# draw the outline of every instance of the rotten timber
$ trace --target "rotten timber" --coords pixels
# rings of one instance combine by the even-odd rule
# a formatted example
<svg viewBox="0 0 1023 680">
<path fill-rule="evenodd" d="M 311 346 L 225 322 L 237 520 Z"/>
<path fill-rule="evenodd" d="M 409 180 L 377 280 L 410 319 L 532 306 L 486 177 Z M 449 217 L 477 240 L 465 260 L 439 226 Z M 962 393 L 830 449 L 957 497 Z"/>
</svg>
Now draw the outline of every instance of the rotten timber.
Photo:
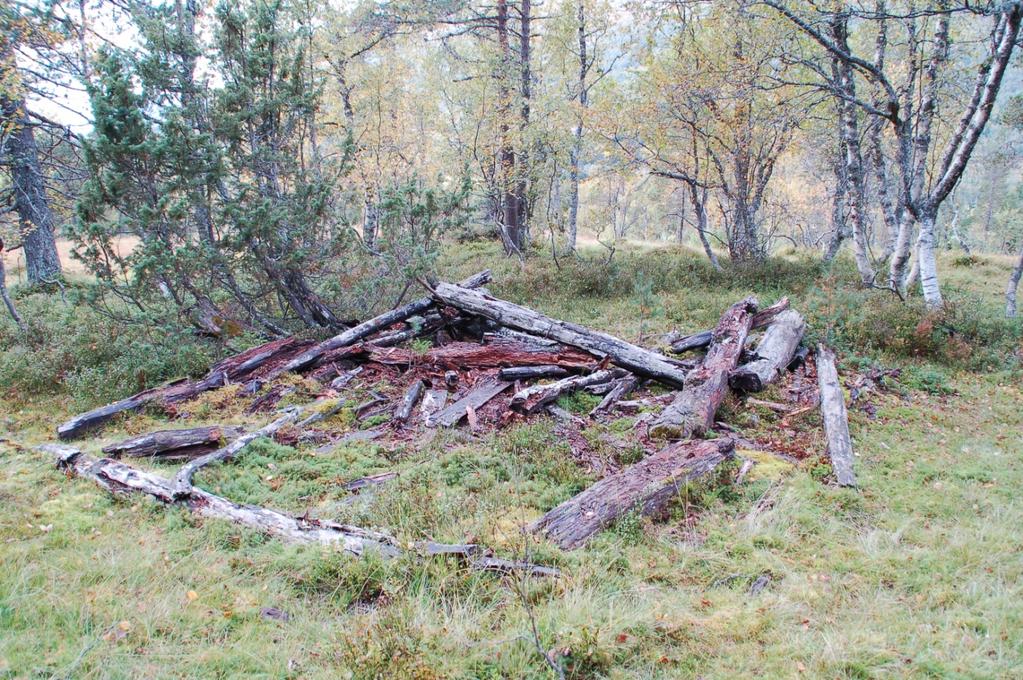
<svg viewBox="0 0 1023 680">
<path fill-rule="evenodd" d="M 184 460 L 196 457 L 217 449 L 225 439 L 240 436 L 244 431 L 242 427 L 214 425 L 191 428 L 156 431 L 127 439 L 103 447 L 102 451 L 112 457 L 157 457 L 162 460 Z"/>
<path fill-rule="evenodd" d="M 584 545 L 594 534 L 607 527 L 627 513 L 637 508 L 644 516 L 658 516 L 663 514 L 685 485 L 707 476 L 721 463 L 732 458 L 734 446 L 729 439 L 691 441 L 674 443 L 648 458 L 598 482 L 576 496 L 551 510 L 529 527 L 531 532 L 544 536 L 563 549 L 570 550 Z"/>
<path fill-rule="evenodd" d="M 525 307 L 472 290 L 445 282 L 440 282 L 435 285 L 433 293 L 437 300 L 468 313 L 486 317 L 502 325 L 554 340 L 578 348 L 602 358 L 607 357 L 614 364 L 638 374 L 652 378 L 679 388 L 685 383 L 686 371 L 662 355 L 606 334 L 575 324 L 551 318 Z"/>
<path fill-rule="evenodd" d="M 450 405 L 429 416 L 426 425 L 433 427 L 438 426 L 451 427 L 457 424 L 462 418 L 467 416 L 470 409 L 474 412 L 510 386 L 513 383 L 494 378 L 489 378 L 483 380 L 465 395 Z"/>
<path fill-rule="evenodd" d="M 425 383 L 421 380 L 416 380 L 407 390 L 401 402 L 395 410 L 393 416 L 394 421 L 403 424 L 407 422 L 411 416 L 413 409 L 419 401 L 425 389 Z"/>
<path fill-rule="evenodd" d="M 596 371 L 588 375 L 567 377 L 553 383 L 532 385 L 517 392 L 511 399 L 511 408 L 526 414 L 533 414 L 555 401 L 562 395 L 591 386 L 610 382 L 616 378 L 621 377 L 623 372 L 619 369 L 607 369 Z"/>
<path fill-rule="evenodd" d="M 551 347 L 514 341 L 503 340 L 486 344 L 466 342 L 452 342 L 440 347 L 434 347 L 422 354 L 406 348 L 372 348 L 369 355 L 371 361 L 387 365 L 425 365 L 447 370 L 458 369 L 536 366 L 557 366 L 564 369 L 585 370 L 593 368 L 597 363 L 593 356 L 573 348 L 562 346 Z"/>
<path fill-rule="evenodd" d="M 631 392 L 638 386 L 639 382 L 635 376 L 628 375 L 615 381 L 611 390 L 607 393 L 599 404 L 590 411 L 589 415 L 592 417 L 611 410 L 622 398 Z"/>
<path fill-rule="evenodd" d="M 538 366 L 517 366 L 506 368 L 502 368 L 499 372 L 499 377 L 503 380 L 511 381 L 532 380 L 550 378 L 561 378 L 569 375 L 569 371 L 560 366 L 552 365 L 540 365 Z"/>
<path fill-rule="evenodd" d="M 853 449 L 848 427 L 848 418 L 841 383 L 840 385 L 834 352 L 822 344 L 817 348 L 816 364 L 820 397 L 820 406 L 824 424 L 828 453 L 836 480 L 840 486 L 855 487 L 857 483 L 853 468 Z"/>
<path fill-rule="evenodd" d="M 711 329 L 685 336 L 671 342 L 670 349 L 671 353 L 680 354 L 688 351 L 707 348 L 711 343 L 714 331 Z M 789 309 L 790 303 L 788 297 L 783 297 L 776 303 L 754 314 L 751 325 L 751 330 L 762 328 L 772 322 L 777 315 Z"/>
<path fill-rule="evenodd" d="M 702 364 L 688 374 L 687 384 L 668 407 L 655 419 L 650 428 L 650 433 L 655 436 L 669 438 L 686 438 L 703 434 L 714 424 L 715 415 L 728 390 L 728 376 L 735 369 L 744 346 L 757 306 L 756 298 L 750 297 L 729 308 L 721 318 L 714 332 L 714 337 Z"/>
<path fill-rule="evenodd" d="M 755 351 L 756 358 L 734 370 L 729 377 L 729 385 L 733 389 L 745 392 L 759 392 L 779 377 L 791 362 L 794 354 L 802 339 L 805 328 L 805 321 L 797 311 L 789 309 L 777 315 L 767 328 Z"/>
</svg>

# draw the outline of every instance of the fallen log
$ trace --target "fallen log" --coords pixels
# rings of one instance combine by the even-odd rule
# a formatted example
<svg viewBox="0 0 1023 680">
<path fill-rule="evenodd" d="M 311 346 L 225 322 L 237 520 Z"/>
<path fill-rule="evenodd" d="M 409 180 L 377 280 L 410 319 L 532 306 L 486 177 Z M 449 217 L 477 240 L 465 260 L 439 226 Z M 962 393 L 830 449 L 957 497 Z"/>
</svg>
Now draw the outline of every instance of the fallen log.
<svg viewBox="0 0 1023 680">
<path fill-rule="evenodd" d="M 403 424 L 407 422 L 411 416 L 413 410 L 422 395 L 425 388 L 425 383 L 421 380 L 416 380 L 407 390 L 400 404 L 395 408 L 392 420 L 398 423 Z"/>
<path fill-rule="evenodd" d="M 345 398 L 324 399 L 317 403 L 312 404 L 308 409 L 314 411 L 313 413 L 298 423 L 297 427 L 301 429 L 325 420 L 337 414 L 343 409 L 347 402 Z M 324 402 L 331 402 L 329 405 Z"/>
<path fill-rule="evenodd" d="M 432 416 L 443 409 L 447 402 L 449 396 L 447 390 L 431 389 L 426 392 L 422 399 L 420 410 L 421 417 L 424 423 L 428 424 Z"/>
<path fill-rule="evenodd" d="M 493 556 L 484 548 L 476 544 L 444 544 L 427 541 L 414 545 L 418 552 L 427 556 L 454 556 L 466 558 L 471 568 L 483 571 L 490 571 L 507 574 L 521 572 L 531 576 L 560 577 L 560 571 L 555 568 L 538 565 L 525 561 L 501 559 Z"/>
<path fill-rule="evenodd" d="M 712 340 L 714 330 L 707 330 L 685 336 L 673 341 L 670 345 L 670 352 L 680 354 L 689 351 L 708 347 Z M 783 297 L 776 303 L 754 314 L 751 325 L 751 330 L 761 328 L 771 323 L 776 316 L 789 308 L 790 303 L 788 297 Z"/>
<path fill-rule="evenodd" d="M 545 379 L 546 378 L 561 378 L 569 375 L 569 371 L 560 366 L 552 365 L 540 365 L 538 366 L 517 366 L 506 368 L 502 368 L 499 372 L 499 377 L 503 380 L 512 381 Z"/>
<path fill-rule="evenodd" d="M 487 344 L 464 342 L 452 342 L 440 347 L 434 347 L 422 354 L 408 348 L 371 348 L 369 355 L 370 360 L 381 364 L 407 366 L 422 365 L 448 370 L 479 369 L 504 367 L 539 366 L 558 366 L 565 369 L 580 370 L 592 369 L 598 362 L 592 355 L 573 348 L 562 346 L 551 347 L 504 340 Z"/>
<path fill-rule="evenodd" d="M 394 539 L 385 534 L 338 523 L 306 517 L 294 517 L 263 507 L 235 503 L 224 498 L 193 487 L 183 496 L 178 495 L 171 480 L 127 465 L 109 458 L 97 459 L 86 455 L 76 448 L 57 445 L 42 445 L 39 449 L 56 455 L 58 468 L 77 476 L 90 479 L 107 491 L 116 495 L 144 493 L 166 504 L 180 505 L 203 517 L 225 520 L 260 531 L 289 543 L 307 543 L 336 546 L 349 553 L 359 556 L 374 550 L 388 557 L 397 556 L 400 552 Z"/>
<path fill-rule="evenodd" d="M 588 414 L 592 417 L 608 411 L 625 396 L 634 390 L 637 386 L 639 381 L 635 376 L 628 375 L 615 381 L 614 386 L 604 397 L 600 403 Z"/>
<path fill-rule="evenodd" d="M 254 440 L 271 435 L 286 425 L 295 421 L 303 410 L 298 407 L 292 407 L 285 410 L 281 416 L 271 423 L 258 430 L 246 434 L 239 437 L 226 446 L 187 463 L 180 468 L 173 479 L 172 485 L 176 496 L 181 497 L 186 496 L 193 489 L 192 480 L 195 473 L 202 468 L 212 463 L 226 460 L 234 456 Z"/>
<path fill-rule="evenodd" d="M 532 414 L 542 409 L 558 399 L 561 395 L 590 386 L 609 382 L 622 376 L 623 372 L 619 369 L 605 369 L 586 375 L 568 377 L 549 384 L 538 384 L 527 387 L 514 394 L 510 403 L 511 408 L 526 414 Z"/>
<path fill-rule="evenodd" d="M 797 311 L 789 309 L 777 315 L 770 324 L 756 348 L 756 359 L 733 370 L 729 377 L 729 386 L 737 391 L 750 392 L 759 392 L 776 379 L 789 365 L 802 338 L 805 327 L 805 320 Z"/>
<path fill-rule="evenodd" d="M 426 424 L 431 427 L 439 426 L 448 427 L 456 425 L 462 418 L 467 416 L 468 408 L 474 412 L 497 395 L 513 384 L 493 377 L 481 381 L 468 393 L 450 405 L 429 416 Z"/>
<path fill-rule="evenodd" d="M 817 347 L 816 364 L 820 397 L 820 406 L 824 424 L 828 453 L 837 483 L 841 486 L 853 487 L 857 485 L 853 467 L 853 449 L 848 427 L 848 418 L 842 388 L 839 380 L 834 352 L 822 344 Z"/>
<path fill-rule="evenodd" d="M 728 390 L 728 376 L 735 368 L 749 332 L 753 315 L 757 307 L 756 298 L 750 297 L 730 307 L 721 318 L 714 332 L 714 338 L 701 365 L 689 373 L 687 383 L 674 400 L 651 424 L 650 433 L 655 436 L 669 438 L 685 438 L 701 435 L 713 425 L 716 412 Z"/>
<path fill-rule="evenodd" d="M 653 455 L 623 470 L 596 483 L 584 491 L 553 509 L 529 526 L 529 531 L 544 536 L 566 551 L 582 546 L 596 533 L 636 508 L 645 516 L 660 516 L 678 496 L 684 486 L 711 473 L 719 464 L 732 458 L 734 446 L 729 439 L 678 442 L 672 444 Z"/>
<path fill-rule="evenodd" d="M 434 303 L 431 297 L 424 297 L 377 316 L 316 345 L 293 359 L 283 367 L 284 371 L 297 372 L 311 365 L 324 354 L 330 351 L 353 344 L 398 322 L 423 313 Z M 491 280 L 491 271 L 484 270 L 461 282 L 465 288 L 470 289 L 484 285 Z"/>
<path fill-rule="evenodd" d="M 102 451 L 112 457 L 158 457 L 162 460 L 183 460 L 193 458 L 219 448 L 224 439 L 240 436 L 245 430 L 240 427 L 214 425 L 192 428 L 156 431 L 117 442 L 103 447 Z"/>
<path fill-rule="evenodd" d="M 359 491 L 365 488 L 377 486 L 398 477 L 398 472 L 389 471 L 356 479 L 341 485 L 346 490 L 352 492 Z"/>
<path fill-rule="evenodd" d="M 650 377 L 676 387 L 681 387 L 685 381 L 685 371 L 662 355 L 624 341 L 610 335 L 592 330 L 579 325 L 551 318 L 525 307 L 489 296 L 483 293 L 440 281 L 434 288 L 434 297 L 443 303 L 469 313 L 487 317 L 502 325 L 554 340 L 578 348 L 602 358 L 607 357 L 614 364 L 640 375 Z"/>
<path fill-rule="evenodd" d="M 57 432 L 60 439 L 69 440 L 78 438 L 88 431 L 98 428 L 118 414 L 138 410 L 151 403 L 166 406 L 192 399 L 202 393 L 251 376 L 263 368 L 307 347 L 310 342 L 291 337 L 266 343 L 225 359 L 213 366 L 203 379 L 196 380 L 178 380 L 163 386 L 140 392 L 127 398 L 78 415 L 59 426 Z"/>
</svg>

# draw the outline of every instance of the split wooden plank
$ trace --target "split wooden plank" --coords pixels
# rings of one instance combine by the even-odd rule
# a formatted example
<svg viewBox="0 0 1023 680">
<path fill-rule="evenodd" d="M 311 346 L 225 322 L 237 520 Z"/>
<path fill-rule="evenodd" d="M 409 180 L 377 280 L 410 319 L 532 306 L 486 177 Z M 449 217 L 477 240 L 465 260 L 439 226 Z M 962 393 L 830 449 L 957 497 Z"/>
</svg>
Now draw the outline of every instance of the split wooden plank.
<svg viewBox="0 0 1023 680">
<path fill-rule="evenodd" d="M 729 376 L 729 385 L 733 389 L 745 392 L 758 392 L 777 379 L 790 363 L 797 348 L 802 339 L 805 328 L 805 320 L 796 310 L 788 309 L 778 314 L 768 326 L 756 349 L 756 359 L 735 369 Z"/>
<path fill-rule="evenodd" d="M 655 454 L 621 471 L 598 482 L 576 496 L 553 509 L 528 527 L 531 532 L 544 536 L 563 549 L 570 550 L 584 545 L 592 536 L 632 510 L 637 509 L 645 516 L 660 516 L 679 495 L 685 485 L 707 476 L 721 463 L 733 457 L 734 444 L 728 439 L 675 442 Z"/>
<path fill-rule="evenodd" d="M 602 358 L 607 357 L 612 363 L 640 375 L 650 377 L 679 388 L 684 384 L 686 371 L 662 355 L 606 334 L 575 324 L 551 318 L 525 307 L 472 290 L 445 282 L 440 282 L 435 285 L 433 293 L 435 298 L 448 305 L 469 313 L 487 317 L 502 325 L 554 340 L 578 348 Z"/>
<path fill-rule="evenodd" d="M 217 449 L 226 438 L 238 437 L 245 432 L 243 428 L 235 426 L 212 425 L 192 428 L 156 431 L 123 440 L 103 447 L 102 451 L 112 457 L 158 457 L 162 460 L 182 460 L 196 457 Z"/>
<path fill-rule="evenodd" d="M 312 365 L 322 355 L 332 350 L 351 345 L 398 322 L 423 313 L 435 303 L 431 297 L 424 297 L 375 317 L 318 344 L 296 357 L 282 368 L 286 371 L 297 372 Z M 461 282 L 467 290 L 484 285 L 491 280 L 491 270 L 484 270 Z"/>
<path fill-rule="evenodd" d="M 413 410 L 425 390 L 425 384 L 423 380 L 416 380 L 407 390 L 401 402 L 394 410 L 393 419 L 395 422 L 405 424 L 411 416 Z"/>
<path fill-rule="evenodd" d="M 707 330 L 685 336 L 670 343 L 671 352 L 679 354 L 692 350 L 707 348 L 711 343 L 714 331 Z M 777 315 L 789 309 L 790 303 L 788 297 L 783 297 L 776 303 L 754 314 L 751 325 L 751 329 L 758 329 L 770 324 Z"/>
<path fill-rule="evenodd" d="M 193 486 L 185 496 L 179 496 L 171 480 L 108 458 L 98 459 L 84 454 L 76 448 L 58 445 L 42 445 L 40 449 L 56 456 L 58 467 L 67 472 L 93 481 L 107 491 L 117 495 L 136 493 L 146 494 L 164 503 L 184 506 L 199 516 L 228 521 L 260 531 L 288 543 L 303 543 L 335 546 L 350 554 L 359 555 L 374 551 L 388 557 L 398 556 L 400 552 L 394 539 L 385 534 L 356 527 L 308 517 L 294 517 L 268 508 L 236 503 Z"/>
<path fill-rule="evenodd" d="M 556 400 L 562 395 L 590 386 L 609 382 L 622 376 L 624 372 L 619 369 L 606 369 L 597 371 L 587 375 L 568 377 L 549 384 L 538 384 L 527 387 L 519 391 L 512 397 L 510 407 L 525 414 L 531 414 L 537 412 Z"/>
<path fill-rule="evenodd" d="M 447 403 L 449 395 L 447 390 L 436 389 L 426 390 L 425 396 L 423 396 L 420 408 L 420 412 L 422 421 L 427 424 L 430 422 L 432 416 L 442 410 Z"/>
<path fill-rule="evenodd" d="M 829 457 L 837 482 L 840 486 L 855 487 L 857 483 L 853 468 L 854 453 L 848 427 L 848 418 L 844 397 L 837 370 L 835 356 L 832 350 L 821 343 L 817 348 L 816 363 L 820 396 L 820 406 L 823 419 Z"/>
<path fill-rule="evenodd" d="M 467 416 L 468 409 L 477 410 L 496 396 L 512 385 L 512 383 L 495 378 L 489 378 L 481 381 L 469 392 L 452 404 L 428 417 L 427 425 L 431 427 L 439 426 L 448 427 L 454 426 L 463 418 Z"/>
<path fill-rule="evenodd" d="M 703 434 L 713 425 L 715 415 L 728 390 L 728 375 L 735 369 L 744 346 L 757 305 L 756 298 L 749 297 L 729 308 L 721 318 L 714 332 L 714 338 L 701 365 L 689 373 L 687 384 L 668 407 L 654 420 L 650 428 L 650 433 L 655 436 L 669 438 L 686 438 Z"/>
<path fill-rule="evenodd" d="M 292 407 L 285 410 L 281 416 L 271 423 L 258 430 L 246 434 L 234 440 L 226 446 L 187 463 L 180 468 L 175 476 L 172 484 L 176 496 L 185 496 L 193 490 L 192 480 L 196 472 L 209 464 L 226 460 L 236 455 L 249 444 L 256 439 L 270 436 L 286 425 L 296 421 L 303 409 L 297 407 Z"/>
</svg>

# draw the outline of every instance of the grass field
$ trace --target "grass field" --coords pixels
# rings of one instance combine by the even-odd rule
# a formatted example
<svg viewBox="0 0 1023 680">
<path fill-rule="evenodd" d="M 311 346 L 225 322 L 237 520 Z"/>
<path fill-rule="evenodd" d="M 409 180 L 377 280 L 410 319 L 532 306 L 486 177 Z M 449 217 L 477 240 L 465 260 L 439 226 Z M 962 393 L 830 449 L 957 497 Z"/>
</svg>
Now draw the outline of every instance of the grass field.
<svg viewBox="0 0 1023 680">
<path fill-rule="evenodd" d="M 550 422 L 542 420 L 475 438 L 457 430 L 395 448 L 356 442 L 324 456 L 262 440 L 235 462 L 201 474 L 198 483 L 232 498 L 387 529 L 400 540 L 478 541 L 507 556 L 559 566 L 563 579 L 531 582 L 468 571 L 452 561 L 357 559 L 317 549 L 288 547 L 225 523 L 205 521 L 142 499 L 115 500 L 85 480 L 64 478 L 31 444 L 51 438 L 55 424 L 90 401 L 71 379 L 48 390 L 0 389 L 0 678 L 553 678 L 538 649 L 550 650 L 569 678 L 1023 678 L 1023 414 L 1019 362 L 1020 328 L 998 320 L 1009 258 L 943 258 L 946 288 L 956 314 L 934 321 L 874 292 L 854 291 L 848 265 L 829 273 L 795 255 L 773 262 L 765 273 L 718 277 L 689 251 L 666 249 L 625 252 L 614 269 L 583 262 L 561 271 L 542 258 L 522 266 L 497 257 L 493 248 L 466 246 L 445 254 L 442 270 L 452 278 L 488 264 L 496 269 L 493 291 L 550 313 L 648 344 L 670 328 L 695 330 L 711 325 L 726 305 L 753 291 L 766 303 L 786 293 L 811 321 L 811 336 L 839 346 L 846 376 L 873 365 L 902 368 L 899 379 L 850 411 L 860 491 L 829 487 L 816 414 L 803 418 L 786 434 L 771 411 L 727 402 L 722 416 L 745 433 L 789 436 L 809 449 L 799 466 L 764 459 L 743 485 L 690 489 L 665 523 L 629 517 L 582 550 L 567 553 L 524 539 L 520 526 L 593 482 L 593 472 L 575 464 Z M 190 407 L 199 421 L 253 423 L 227 391 L 208 395 Z M 621 462 L 627 455 L 628 421 L 592 428 L 600 454 Z M 338 482 L 385 470 L 398 470 L 400 478 L 370 497 L 351 499 Z M 117 423 L 85 446 L 95 453 L 103 443 L 161 425 L 157 417 L 143 414 Z M 260 614 L 267 607 L 287 612 L 287 621 Z M 29 310 L 46 302 L 29 295 L 19 301 Z M 770 581 L 755 595 L 749 589 L 763 575 Z M 343 412 L 333 426 L 351 427 Z"/>
</svg>

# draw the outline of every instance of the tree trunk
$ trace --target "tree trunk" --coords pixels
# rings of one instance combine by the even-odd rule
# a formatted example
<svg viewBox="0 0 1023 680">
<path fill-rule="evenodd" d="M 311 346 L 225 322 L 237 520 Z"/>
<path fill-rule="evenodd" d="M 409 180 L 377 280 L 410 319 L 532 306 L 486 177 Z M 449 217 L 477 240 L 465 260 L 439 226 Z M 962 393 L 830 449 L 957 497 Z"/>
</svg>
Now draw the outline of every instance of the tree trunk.
<svg viewBox="0 0 1023 680">
<path fill-rule="evenodd" d="M 902 211 L 889 269 L 889 285 L 893 290 L 905 291 L 907 276 L 907 268 L 911 254 L 913 230 L 916 220 L 907 208 Z"/>
<path fill-rule="evenodd" d="M 844 397 L 837 371 L 834 353 L 823 345 L 819 345 L 817 353 L 817 371 L 822 413 L 827 441 L 828 452 L 838 484 L 842 486 L 857 486 L 853 468 L 853 450 L 848 428 L 848 420 Z"/>
<path fill-rule="evenodd" d="M 239 437 L 243 432 L 242 428 L 236 427 L 215 425 L 184 429 L 157 431 L 134 437 L 102 447 L 102 451 L 113 457 L 157 457 L 162 461 L 190 459 L 216 450 L 226 437 Z"/>
<path fill-rule="evenodd" d="M 674 443 L 642 461 L 598 482 L 581 493 L 551 510 L 529 526 L 529 531 L 545 537 L 565 550 L 575 549 L 585 544 L 593 535 L 636 508 L 645 516 L 661 516 L 673 501 L 680 498 L 686 485 L 708 475 L 721 463 L 733 457 L 734 444 L 728 438 L 708 441 L 691 441 Z"/>
<path fill-rule="evenodd" d="M 651 425 L 650 432 L 653 436 L 683 439 L 701 435 L 712 426 L 716 412 L 728 390 L 728 376 L 737 367 L 757 306 L 757 299 L 750 297 L 734 305 L 723 315 L 714 331 L 713 338 L 703 363 L 688 374 L 684 388 Z"/>
<path fill-rule="evenodd" d="M 1017 291 L 1020 281 L 1023 276 L 1023 248 L 1021 248 L 1018 261 L 1010 276 L 1005 295 L 1006 299 L 1006 317 L 1013 318 L 1017 316 Z"/>
<path fill-rule="evenodd" d="M 917 247 L 921 286 L 925 302 L 928 308 L 933 310 L 941 307 L 943 303 L 938 280 L 936 257 L 935 236 L 935 215 L 933 211 L 928 211 L 920 215 L 920 232 Z"/>
<path fill-rule="evenodd" d="M 756 350 L 757 359 L 742 366 L 731 373 L 729 377 L 729 385 L 734 389 L 746 392 L 759 392 L 776 379 L 789 366 L 795 351 L 803 337 L 805 322 L 802 316 L 795 310 L 787 310 L 779 315 L 768 327 Z"/>
<path fill-rule="evenodd" d="M 3 243 L 0 239 L 0 295 L 8 311 L 18 327 L 24 333 L 27 328 L 22 318 L 19 314 L 11 298 L 10 298 L 6 284 L 6 276 L 5 265 L 3 259 Z"/>
<path fill-rule="evenodd" d="M 569 218 L 567 240 L 567 248 L 568 252 L 574 252 L 576 247 L 578 224 L 580 171 L 584 129 L 584 117 L 588 102 L 588 89 L 586 83 L 586 79 L 589 66 L 587 59 L 587 45 L 585 25 L 585 0 L 577 0 L 577 24 L 579 59 L 579 76 L 577 85 L 579 89 L 577 97 L 579 106 L 577 122 L 573 136 L 573 143 L 570 153 L 570 195 Z"/>
<path fill-rule="evenodd" d="M 706 205 L 707 199 L 707 189 L 698 187 L 695 182 L 690 182 L 688 186 L 691 201 L 696 217 L 696 227 L 700 241 L 707 257 L 714 269 L 719 272 L 723 271 L 718 259 L 712 248 L 707 235 L 709 229 Z"/>
</svg>

